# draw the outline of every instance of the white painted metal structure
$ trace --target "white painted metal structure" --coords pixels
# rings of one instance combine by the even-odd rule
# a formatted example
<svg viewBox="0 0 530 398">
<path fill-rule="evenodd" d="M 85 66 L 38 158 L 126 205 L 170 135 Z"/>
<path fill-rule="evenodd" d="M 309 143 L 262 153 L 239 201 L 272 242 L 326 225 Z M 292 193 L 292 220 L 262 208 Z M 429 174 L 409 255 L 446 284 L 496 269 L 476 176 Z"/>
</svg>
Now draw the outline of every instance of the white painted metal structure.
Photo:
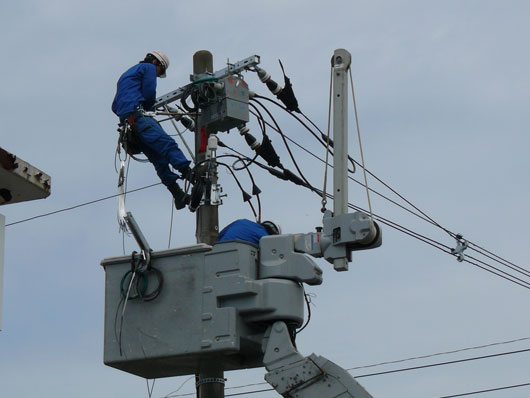
<svg viewBox="0 0 530 398">
<path fill-rule="evenodd" d="M 49 196 L 51 192 L 51 177 L 35 167 L 14 155 L 1 148 L 0 149 L 0 205 L 8 204 L 45 198 Z M 2 309 L 3 287 L 3 272 L 5 241 L 5 217 L 0 213 L 0 330 L 2 330 Z"/>
<path fill-rule="evenodd" d="M 5 216 L 0 213 L 0 330 L 2 330 L 2 308 L 3 288 L 3 265 L 4 259 L 5 237 Z"/>
<path fill-rule="evenodd" d="M 18 157 L 0 148 L 0 205 L 45 198 L 50 195 L 51 184 L 51 180 L 50 176 Z"/>
</svg>

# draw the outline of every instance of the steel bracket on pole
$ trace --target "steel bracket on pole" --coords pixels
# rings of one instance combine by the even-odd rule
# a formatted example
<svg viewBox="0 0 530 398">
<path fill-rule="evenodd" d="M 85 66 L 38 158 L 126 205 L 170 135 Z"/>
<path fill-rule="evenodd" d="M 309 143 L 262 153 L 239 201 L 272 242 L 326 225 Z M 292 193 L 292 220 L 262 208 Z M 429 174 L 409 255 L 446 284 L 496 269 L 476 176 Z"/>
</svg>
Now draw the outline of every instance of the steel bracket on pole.
<svg viewBox="0 0 530 398">
<path fill-rule="evenodd" d="M 150 264 L 151 258 L 151 254 L 152 250 L 149 245 L 147 241 L 131 212 L 127 212 L 127 215 L 124 217 L 128 227 L 133 236 L 141 250 L 141 255 L 143 258 L 144 262 L 143 269 L 147 268 Z"/>
<path fill-rule="evenodd" d="M 206 74 L 204 75 L 215 79 L 221 79 L 241 72 L 249 69 L 259 64 L 261 58 L 257 55 L 253 55 L 233 64 L 228 64 L 227 67 L 220 70 L 212 74 L 213 75 Z M 180 99 L 187 88 L 197 82 L 192 82 L 192 83 L 163 95 L 157 98 L 154 107 L 156 109 L 160 108 L 167 104 Z"/>
<path fill-rule="evenodd" d="M 264 354 L 263 364 L 269 372 L 265 376 L 266 381 L 280 394 L 286 398 L 326 398 L 330 397 L 351 398 L 373 398 L 370 394 L 343 368 L 321 356 L 313 354 L 307 357 L 302 356 L 292 344 L 288 331 L 287 325 L 281 321 L 276 321 L 268 330 L 263 340 Z"/>
</svg>

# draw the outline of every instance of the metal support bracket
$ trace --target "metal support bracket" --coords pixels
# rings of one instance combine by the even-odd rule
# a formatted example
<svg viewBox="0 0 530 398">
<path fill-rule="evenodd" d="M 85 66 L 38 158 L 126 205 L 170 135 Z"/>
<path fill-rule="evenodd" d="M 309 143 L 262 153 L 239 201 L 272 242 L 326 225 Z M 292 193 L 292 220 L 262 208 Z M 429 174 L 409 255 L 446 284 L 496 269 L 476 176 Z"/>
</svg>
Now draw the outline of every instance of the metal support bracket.
<svg viewBox="0 0 530 398">
<path fill-rule="evenodd" d="M 373 222 L 365 213 L 360 212 L 348 213 L 340 215 L 333 215 L 329 210 L 324 213 L 323 222 L 323 227 L 317 233 L 297 234 L 293 235 L 294 245 L 294 250 L 299 253 L 305 253 L 317 258 L 323 257 L 329 262 L 334 264 L 336 259 L 344 258 L 350 261 L 352 251 L 366 250 L 381 246 L 382 242 L 382 232 L 377 223 Z"/>
<path fill-rule="evenodd" d="M 284 322 L 278 321 L 273 324 L 266 333 L 263 344 L 265 354 L 263 363 L 269 372 L 265 376 L 266 381 L 280 394 L 286 398 L 373 398 L 346 370 L 323 357 L 312 354 L 307 357 L 302 356 L 291 343 L 287 326 Z"/>
<path fill-rule="evenodd" d="M 144 269 L 149 266 L 151 259 L 151 254 L 152 250 L 149 245 L 140 228 L 136 222 L 131 212 L 127 212 L 127 215 L 124 217 L 128 227 L 134 238 L 139 246 L 141 250 L 141 254 L 145 261 Z"/>
<path fill-rule="evenodd" d="M 221 79 L 241 72 L 249 69 L 255 66 L 260 63 L 260 58 L 257 54 L 244 59 L 233 64 L 230 64 L 225 68 L 222 69 L 209 76 L 215 79 Z M 170 92 L 157 98 L 154 107 L 156 109 L 160 108 L 167 104 L 177 100 L 181 98 L 184 92 L 188 87 L 195 83 L 191 83 L 187 85 Z"/>
</svg>

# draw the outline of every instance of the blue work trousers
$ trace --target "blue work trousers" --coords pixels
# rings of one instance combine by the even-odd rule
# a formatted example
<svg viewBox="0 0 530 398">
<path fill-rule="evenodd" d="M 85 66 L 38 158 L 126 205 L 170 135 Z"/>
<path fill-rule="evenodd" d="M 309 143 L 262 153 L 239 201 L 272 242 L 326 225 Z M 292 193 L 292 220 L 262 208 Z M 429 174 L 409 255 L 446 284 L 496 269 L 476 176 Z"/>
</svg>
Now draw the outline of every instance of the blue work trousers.
<svg viewBox="0 0 530 398">
<path fill-rule="evenodd" d="M 190 162 L 181 151 L 175 141 L 168 135 L 154 118 L 147 116 L 141 116 L 136 119 L 137 132 L 142 151 L 154 166 L 159 177 L 164 185 L 169 186 L 175 183 L 179 176 L 170 170 L 169 165 L 171 165 L 177 170 L 182 172 L 189 166 Z"/>
</svg>

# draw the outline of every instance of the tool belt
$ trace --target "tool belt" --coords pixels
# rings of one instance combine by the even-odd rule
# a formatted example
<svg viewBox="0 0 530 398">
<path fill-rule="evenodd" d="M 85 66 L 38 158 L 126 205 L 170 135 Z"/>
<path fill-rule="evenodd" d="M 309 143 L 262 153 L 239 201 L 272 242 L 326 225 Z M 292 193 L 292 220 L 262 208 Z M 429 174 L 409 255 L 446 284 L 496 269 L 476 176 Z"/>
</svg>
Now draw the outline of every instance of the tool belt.
<svg viewBox="0 0 530 398">
<path fill-rule="evenodd" d="M 136 117 L 139 116 L 136 112 L 127 116 L 124 121 L 122 128 L 119 129 L 120 133 L 120 143 L 123 149 L 130 155 L 135 155 L 141 153 L 141 145 L 138 136 L 137 128 L 136 123 Z"/>
</svg>

